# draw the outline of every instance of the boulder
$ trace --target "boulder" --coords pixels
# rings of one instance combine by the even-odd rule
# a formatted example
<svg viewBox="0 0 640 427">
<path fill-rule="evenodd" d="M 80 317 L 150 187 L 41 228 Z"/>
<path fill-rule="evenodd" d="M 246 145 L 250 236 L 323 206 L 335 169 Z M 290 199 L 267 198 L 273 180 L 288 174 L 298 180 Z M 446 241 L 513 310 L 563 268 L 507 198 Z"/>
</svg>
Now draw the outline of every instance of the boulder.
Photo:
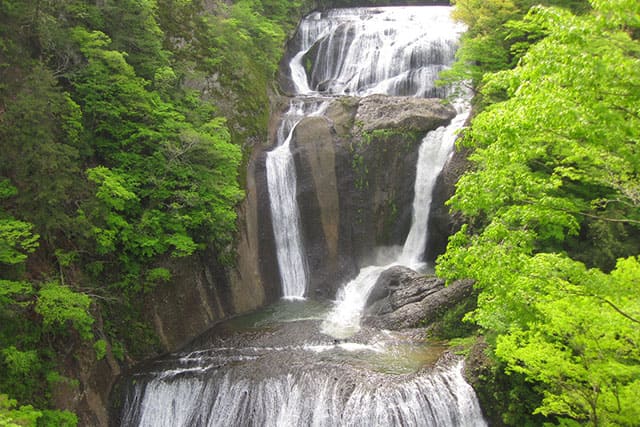
<svg viewBox="0 0 640 427">
<path fill-rule="evenodd" d="M 446 287 L 444 280 L 431 276 L 424 276 L 408 268 L 395 266 L 388 269 L 383 272 L 376 283 L 368 299 L 362 323 L 367 326 L 388 329 L 402 329 L 420 326 L 425 326 L 441 317 L 447 310 L 473 294 L 473 285 L 472 281 L 458 281 Z"/>
<path fill-rule="evenodd" d="M 366 303 L 367 310 L 366 311 L 367 314 L 385 314 L 393 310 L 390 300 L 391 295 L 403 288 L 407 288 L 414 279 L 419 276 L 417 272 L 407 267 L 401 266 L 394 266 L 384 271 L 379 277 L 370 293 Z M 383 300 L 384 300 L 384 305 L 375 305 Z"/>
</svg>

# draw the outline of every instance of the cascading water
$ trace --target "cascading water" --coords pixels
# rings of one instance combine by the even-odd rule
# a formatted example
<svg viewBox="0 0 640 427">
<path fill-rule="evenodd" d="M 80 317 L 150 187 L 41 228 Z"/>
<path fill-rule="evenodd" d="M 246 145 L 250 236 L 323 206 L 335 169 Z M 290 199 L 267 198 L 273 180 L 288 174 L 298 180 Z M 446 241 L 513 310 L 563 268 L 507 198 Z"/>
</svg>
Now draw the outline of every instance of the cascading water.
<svg viewBox="0 0 640 427">
<path fill-rule="evenodd" d="M 302 298 L 305 292 L 307 280 L 307 271 L 300 230 L 300 224 L 299 211 L 296 199 L 296 184 L 297 180 L 293 158 L 290 149 L 290 143 L 293 132 L 298 122 L 304 117 L 321 114 L 326 106 L 326 101 L 305 102 L 301 99 L 295 99 L 291 101 L 289 110 L 285 114 L 278 130 L 277 136 L 278 144 L 276 148 L 268 153 L 266 161 L 267 178 L 273 229 L 276 242 L 277 257 L 282 284 L 283 298 Z"/>
<path fill-rule="evenodd" d="M 363 267 L 358 277 L 342 288 L 333 307 L 311 300 L 281 302 L 258 313 L 227 322 L 199 338 L 182 352 L 152 361 L 131 376 L 125 392 L 120 422 L 124 426 L 319 426 L 486 426 L 472 388 L 463 380 L 463 363 L 436 344 L 426 346 L 417 331 L 394 332 L 360 328 L 359 317 L 372 286 L 382 271 L 396 263 L 420 269 L 426 244 L 428 216 L 433 185 L 452 150 L 455 132 L 465 122 L 467 110 L 462 108 L 450 125 L 427 134 L 420 148 L 412 225 L 401 255 L 389 265 Z M 289 145 L 296 124 L 308 115 L 322 115 L 328 104 L 326 97 L 348 94 L 361 96 L 376 93 L 393 95 L 444 96 L 448 90 L 434 87 L 437 73 L 452 62 L 458 36 L 462 29 L 451 22 L 448 7 L 400 7 L 392 8 L 343 9 L 313 14 L 303 20 L 297 33 L 299 50 L 290 61 L 292 83 L 296 92 L 279 128 L 277 146 L 267 157 L 267 178 L 284 296 L 293 299 L 304 296 L 307 277 L 296 196 L 296 175 Z"/>
<path fill-rule="evenodd" d="M 427 228 L 432 194 L 437 178 L 453 151 L 457 131 L 462 128 L 469 114 L 469 106 L 462 100 L 456 105 L 458 113 L 448 126 L 444 126 L 428 133 L 423 140 L 420 149 L 418 158 L 414 196 L 412 224 L 400 256 L 393 262 L 380 266 L 369 266 L 362 269 L 356 277 L 339 290 L 335 306 L 323 324 L 322 328 L 323 332 L 340 339 L 347 338 L 357 332 L 360 328 L 360 318 L 371 290 L 381 273 L 392 266 L 403 265 L 419 271 L 426 265 L 422 262 L 422 256 L 425 250 L 428 235 Z"/>
<path fill-rule="evenodd" d="M 257 379 L 255 373 L 244 373 L 233 370 L 223 372 L 212 370 L 203 375 L 206 370 L 196 369 L 197 375 L 187 369 L 164 372 L 148 382 L 140 382 L 131 388 L 125 419 L 142 426 L 164 427 L 195 426 L 364 426 L 484 426 L 476 399 L 470 386 L 466 383 L 462 374 L 463 366 L 459 360 L 450 367 L 436 368 L 427 375 L 408 375 L 400 381 L 390 382 L 385 375 L 369 374 L 365 377 L 353 377 L 351 373 L 338 367 L 326 366 L 309 370 L 293 370 L 289 374 Z M 137 413 L 136 408 L 149 408 Z M 257 353 L 264 349 L 253 349 Z"/>
<path fill-rule="evenodd" d="M 427 134 L 420 146 L 415 185 L 413 208 L 412 226 L 404 244 L 399 263 L 417 270 L 422 268 L 422 256 L 426 248 L 428 232 L 428 219 L 431 206 L 432 195 L 437 179 L 445 164 L 453 152 L 455 140 L 457 136 L 456 132 L 462 128 L 469 115 L 469 106 L 462 102 L 456 105 L 457 115 L 448 126 L 439 128 Z"/>
<path fill-rule="evenodd" d="M 341 95 L 347 94 L 362 96 L 372 94 L 407 95 L 422 97 L 444 97 L 447 89 L 438 89 L 434 84 L 439 72 L 447 67 L 453 60 L 461 27 L 453 24 L 449 16 L 449 7 L 401 7 L 395 8 L 376 8 L 335 9 L 324 13 L 315 12 L 303 20 L 297 33 L 300 49 L 291 62 L 290 67 L 297 94 L 306 95 L 317 93 Z M 312 65 L 310 74 L 306 69 L 311 61 Z"/>
<path fill-rule="evenodd" d="M 463 363 L 452 356 L 441 358 L 443 348 L 412 345 L 414 338 L 410 332 L 371 331 L 358 342 L 337 343 L 317 332 L 325 307 L 305 301 L 282 303 L 271 311 L 267 310 L 247 319 L 237 319 L 224 325 L 224 330 L 201 337 L 183 352 L 150 362 L 130 379 L 122 407 L 121 425 L 154 427 L 255 426 L 363 426 L 449 426 L 486 427 L 475 394 L 463 378 Z M 436 360 L 440 359 L 434 367 L 424 370 L 423 366 Z"/>
</svg>

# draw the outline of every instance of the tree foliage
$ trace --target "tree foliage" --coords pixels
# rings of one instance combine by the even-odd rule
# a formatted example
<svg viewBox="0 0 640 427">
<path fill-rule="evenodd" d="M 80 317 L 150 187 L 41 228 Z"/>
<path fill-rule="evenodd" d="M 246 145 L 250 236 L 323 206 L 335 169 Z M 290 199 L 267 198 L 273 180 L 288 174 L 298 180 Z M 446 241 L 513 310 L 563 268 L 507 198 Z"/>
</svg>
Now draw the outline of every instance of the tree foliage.
<svg viewBox="0 0 640 427">
<path fill-rule="evenodd" d="M 635 403 L 640 389 L 640 265 L 637 258 L 640 251 L 640 151 L 640 69 L 639 12 L 637 2 L 592 2 L 593 11 L 578 16 L 563 8 L 533 7 L 523 19 L 504 26 L 537 37 L 524 51 L 513 69 L 502 63 L 499 71 L 482 75 L 482 94 L 494 101 L 475 117 L 462 143 L 472 149 L 473 170 L 463 175 L 449 204 L 468 218 L 468 224 L 451 238 L 447 251 L 439 260 L 438 273 L 450 278 L 473 277 L 480 292 L 477 309 L 469 317 L 494 336 L 495 354 L 506 363 L 507 370 L 521 374 L 541 388 L 544 398 L 536 411 L 560 422 L 562 418 L 592 425 L 635 425 L 640 417 Z"/>
<path fill-rule="evenodd" d="M 164 0 L 44 1 L 4 0 L 0 2 L 0 172 L 0 388 L 1 395 L 0 422 L 72 425 L 65 413 L 48 411 L 51 373 L 56 372 L 57 353 L 74 343 L 92 348 L 100 359 L 112 351 L 121 357 L 146 354 L 155 347 L 149 328 L 140 318 L 143 292 L 171 280 L 171 259 L 188 256 L 209 246 L 223 262 L 232 263 L 237 204 L 242 197 L 237 175 L 243 160 L 243 145 L 266 138 L 268 111 L 267 93 L 278 64 L 286 35 L 296 22 L 303 3 L 274 0 L 206 1 Z M 100 309 L 105 329 L 99 332 L 91 314 Z"/>
<path fill-rule="evenodd" d="M 482 79 L 485 74 L 513 68 L 531 44 L 546 36 L 545 27 L 524 25 L 520 20 L 533 5 L 540 5 L 561 7 L 582 13 L 590 7 L 586 0 L 454 0 L 455 8 L 453 14 L 454 18 L 466 24 L 468 29 L 462 37 L 461 45 L 456 54 L 457 59 L 452 68 L 440 76 L 446 81 L 462 81 L 471 84 L 474 88 L 482 85 Z M 500 93 L 480 91 L 475 97 L 474 103 L 481 106 L 504 99 L 504 94 Z"/>
</svg>

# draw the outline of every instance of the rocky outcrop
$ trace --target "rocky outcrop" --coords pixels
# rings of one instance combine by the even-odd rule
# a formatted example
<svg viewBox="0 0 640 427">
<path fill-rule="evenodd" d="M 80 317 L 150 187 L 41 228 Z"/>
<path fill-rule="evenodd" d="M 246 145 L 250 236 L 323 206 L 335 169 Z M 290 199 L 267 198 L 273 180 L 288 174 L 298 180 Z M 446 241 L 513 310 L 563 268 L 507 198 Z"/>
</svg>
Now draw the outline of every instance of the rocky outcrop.
<svg viewBox="0 0 640 427">
<path fill-rule="evenodd" d="M 72 332 L 73 337 L 66 352 L 58 354 L 60 372 L 63 376 L 52 384 L 51 401 L 55 408 L 73 411 L 78 415 L 79 426 L 107 426 L 109 421 L 109 394 L 117 376 L 121 373 L 121 369 L 112 352 L 111 346 L 107 344 L 104 356 L 100 360 L 96 360 L 96 351 L 91 343 L 84 341 Z M 94 315 L 96 321 L 94 325 L 101 332 L 104 328 L 102 316 L 99 310 L 95 310 Z"/>
<path fill-rule="evenodd" d="M 274 301 L 281 296 L 280 276 L 275 247 L 275 240 L 272 227 L 271 214 L 266 172 L 266 152 L 263 147 L 256 147 L 253 152 L 248 164 L 245 189 L 245 198 L 239 210 L 238 227 L 238 240 L 236 246 L 236 268 L 231 271 L 232 288 L 237 289 L 244 289 L 246 293 L 260 296 L 261 302 L 257 305 L 243 303 L 242 298 L 236 299 L 236 306 L 239 312 L 245 312 Z"/>
<path fill-rule="evenodd" d="M 440 99 L 426 99 L 411 97 L 405 97 L 381 95 L 373 95 L 362 99 L 359 104 L 355 118 L 356 123 L 361 123 L 363 133 L 380 129 L 398 129 L 425 133 L 436 128 L 449 121 L 452 117 L 452 108 L 444 105 Z"/>
<path fill-rule="evenodd" d="M 433 277 L 418 281 L 421 275 L 415 271 L 407 267 L 401 266 L 394 266 L 384 271 L 379 277 L 370 293 L 367 301 L 365 314 L 377 316 L 387 314 L 403 306 L 420 300 L 432 293 L 441 289 L 444 283 L 443 280 Z"/>
<path fill-rule="evenodd" d="M 170 262 L 170 268 L 173 274 L 172 279 L 169 283 L 159 285 L 145 295 L 144 308 L 143 314 L 149 324 L 153 325 L 163 351 L 174 351 L 182 346 L 196 335 L 203 332 L 216 322 L 236 312 L 233 292 L 231 288 L 227 274 L 217 261 L 216 254 L 210 250 L 198 255 Z"/>
<path fill-rule="evenodd" d="M 342 264 L 345 259 L 339 251 L 341 233 L 339 212 L 340 208 L 336 162 L 336 151 L 341 149 L 334 144 L 333 137 L 334 132 L 329 121 L 323 117 L 308 117 L 295 130 L 295 157 L 298 171 L 298 202 L 301 209 L 303 232 L 305 239 L 305 249 L 308 255 L 308 265 L 311 272 L 310 285 L 315 293 L 322 293 L 327 289 L 323 284 L 335 282 L 350 266 Z"/>
<path fill-rule="evenodd" d="M 473 294 L 473 281 L 458 281 L 446 287 L 444 280 L 431 276 L 423 276 L 406 267 L 391 267 L 381 274 L 369 297 L 363 320 L 364 325 L 388 329 L 402 329 L 428 325 L 442 316 L 445 312 Z"/>
</svg>

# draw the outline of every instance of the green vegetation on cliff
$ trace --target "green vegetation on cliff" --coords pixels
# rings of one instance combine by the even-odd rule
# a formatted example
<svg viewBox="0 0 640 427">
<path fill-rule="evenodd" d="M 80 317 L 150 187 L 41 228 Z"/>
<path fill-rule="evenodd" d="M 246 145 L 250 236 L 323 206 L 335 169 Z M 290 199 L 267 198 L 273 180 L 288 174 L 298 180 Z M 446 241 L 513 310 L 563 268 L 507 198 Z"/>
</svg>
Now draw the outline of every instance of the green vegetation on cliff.
<svg viewBox="0 0 640 427">
<path fill-rule="evenodd" d="M 296 24 L 302 1 L 240 0 L 232 3 L 212 0 L 125 0 L 85 1 L 1 0 L 0 7 L 0 219 L 0 425 L 74 425 L 75 415 L 51 410 L 51 386 L 62 381 L 73 387 L 76 381 L 58 374 L 61 359 L 79 345 L 95 350 L 97 359 L 109 352 L 122 359 L 150 353 L 156 344 L 148 326 L 139 321 L 140 295 L 170 279 L 167 259 L 187 256 L 207 247 L 213 247 L 222 263 L 231 261 L 236 218 L 235 207 L 242 195 L 237 179 L 245 144 L 265 139 L 269 105 L 267 94 L 284 46 L 285 36 Z"/>
<path fill-rule="evenodd" d="M 474 119 L 461 144 L 472 149 L 473 169 L 463 176 L 449 205 L 466 216 L 467 224 L 451 238 L 446 253 L 439 259 L 437 272 L 448 279 L 473 278 L 479 291 L 478 308 L 467 316 L 486 332 L 494 354 L 507 374 L 503 403 L 493 400 L 505 423 L 511 425 L 541 424 L 634 426 L 640 418 L 637 397 L 640 393 L 640 119 L 640 4 L 636 1 L 547 2 L 575 8 L 529 6 L 531 2 L 503 0 L 481 1 L 459 0 L 457 13 L 470 27 L 454 75 L 472 78 L 482 97 L 481 110 Z"/>
</svg>

